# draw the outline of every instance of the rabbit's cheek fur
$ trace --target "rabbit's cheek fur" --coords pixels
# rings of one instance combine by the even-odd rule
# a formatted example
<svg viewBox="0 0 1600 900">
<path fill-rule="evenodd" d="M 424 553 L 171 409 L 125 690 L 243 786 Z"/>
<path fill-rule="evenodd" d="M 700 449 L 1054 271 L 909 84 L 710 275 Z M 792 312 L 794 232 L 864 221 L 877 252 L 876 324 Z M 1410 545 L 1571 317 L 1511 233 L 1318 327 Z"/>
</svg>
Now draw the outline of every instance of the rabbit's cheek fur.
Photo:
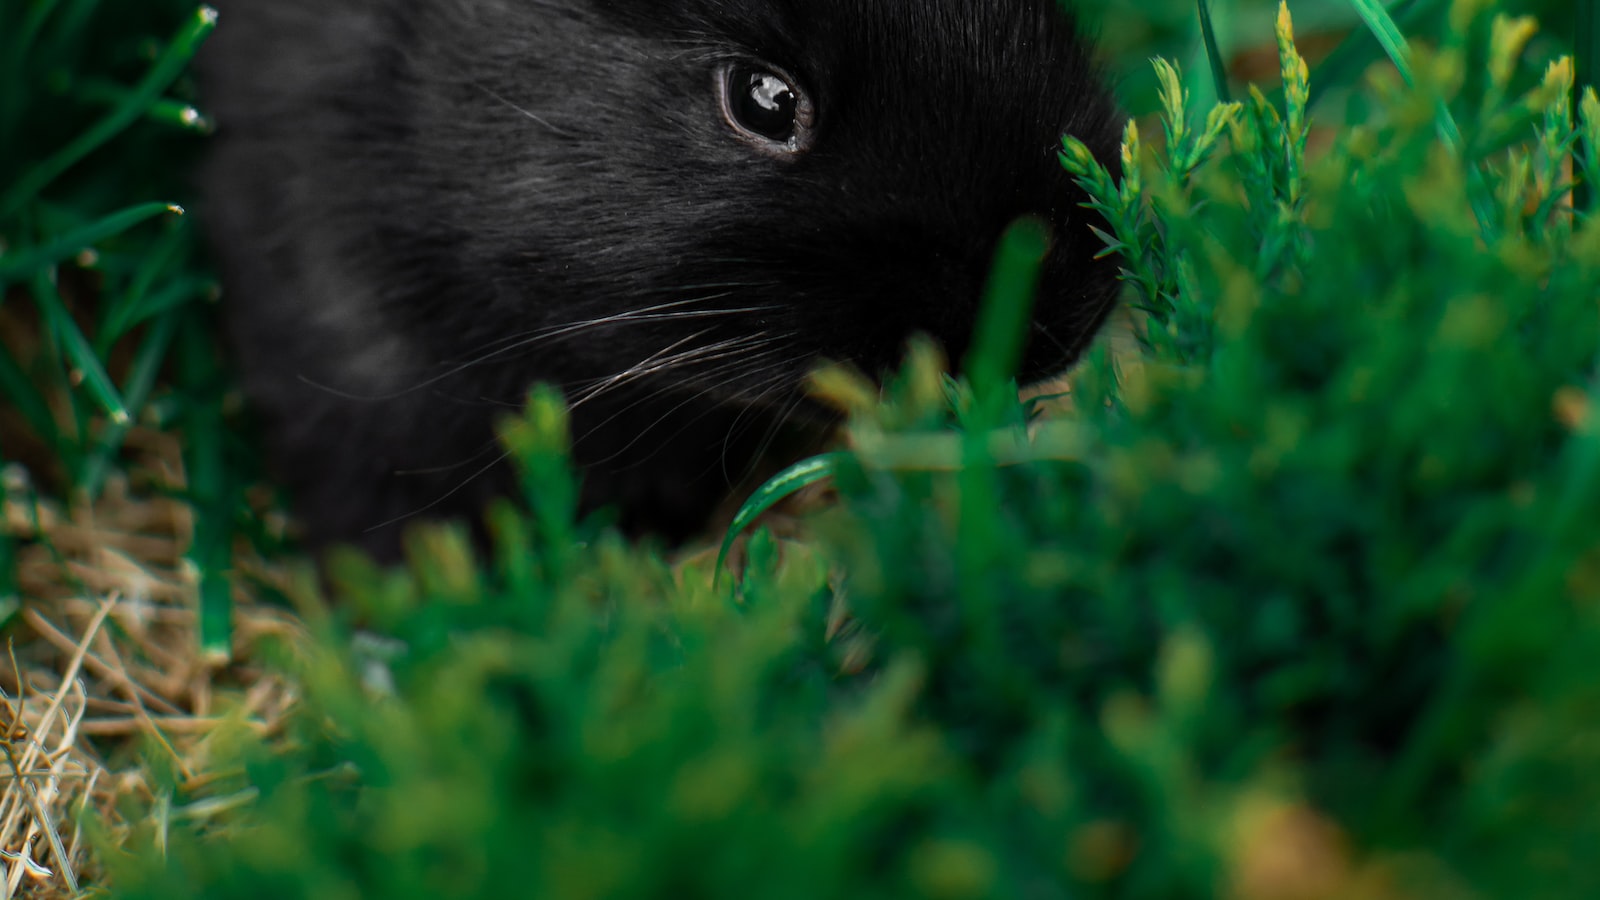
<svg viewBox="0 0 1600 900">
<path fill-rule="evenodd" d="M 222 2 L 222 22 L 203 60 L 203 84 L 220 126 L 205 210 L 226 280 L 230 329 L 245 379 L 314 542 L 352 541 L 392 558 L 401 525 L 418 513 L 476 519 L 482 502 L 510 487 L 492 430 L 538 380 L 560 384 L 568 394 L 586 507 L 616 505 L 627 528 L 676 540 L 692 532 L 796 409 L 804 375 L 819 358 L 851 362 L 875 374 L 894 364 L 912 333 L 930 333 L 956 359 L 966 349 L 997 237 L 1019 214 L 1042 216 L 1054 229 L 1022 375 L 1037 380 L 1068 366 L 1101 325 L 1115 295 L 1115 271 L 1097 250 L 1080 195 L 1055 160 L 1061 133 L 1072 133 L 1114 165 L 1118 114 L 1081 37 L 1054 0 L 351 0 L 332 10 L 308 0 Z M 730 122 L 724 73 L 735 64 L 775 73 L 803 96 L 805 141 L 764 144 Z"/>
</svg>

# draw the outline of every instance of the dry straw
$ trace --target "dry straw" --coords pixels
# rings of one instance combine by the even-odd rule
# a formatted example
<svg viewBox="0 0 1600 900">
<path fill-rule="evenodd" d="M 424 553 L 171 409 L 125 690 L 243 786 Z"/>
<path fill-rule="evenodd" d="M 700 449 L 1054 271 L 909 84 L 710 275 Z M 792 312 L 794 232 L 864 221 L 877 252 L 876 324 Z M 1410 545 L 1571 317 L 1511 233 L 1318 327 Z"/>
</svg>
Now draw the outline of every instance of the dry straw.
<svg viewBox="0 0 1600 900">
<path fill-rule="evenodd" d="M 115 480 L 94 504 L 62 505 L 33 493 L 20 468 L 7 470 L 0 525 L 22 544 L 17 561 L 24 631 L 17 636 L 10 661 L 0 663 L 0 741 L 8 761 L 0 773 L 0 897 L 71 897 L 99 874 L 93 845 L 82 822 L 86 811 L 107 828 L 113 843 L 138 823 L 125 820 L 125 810 L 151 810 L 148 826 L 160 829 L 176 819 L 206 817 L 232 805 L 226 796 L 212 796 L 177 809 L 138 760 L 137 749 L 165 757 L 182 797 L 202 796 L 224 775 L 212 763 L 218 736 L 240 726 L 271 737 L 294 700 L 294 689 L 280 676 L 255 662 L 267 638 L 297 639 L 300 629 L 289 612 L 250 601 L 248 587 L 268 574 L 241 551 L 235 623 L 238 649 L 234 661 L 223 667 L 208 665 L 198 651 L 196 577 L 184 557 L 195 527 L 190 507 L 175 496 L 185 481 L 181 452 L 175 437 L 136 429 L 129 436 L 134 484 Z"/>
</svg>

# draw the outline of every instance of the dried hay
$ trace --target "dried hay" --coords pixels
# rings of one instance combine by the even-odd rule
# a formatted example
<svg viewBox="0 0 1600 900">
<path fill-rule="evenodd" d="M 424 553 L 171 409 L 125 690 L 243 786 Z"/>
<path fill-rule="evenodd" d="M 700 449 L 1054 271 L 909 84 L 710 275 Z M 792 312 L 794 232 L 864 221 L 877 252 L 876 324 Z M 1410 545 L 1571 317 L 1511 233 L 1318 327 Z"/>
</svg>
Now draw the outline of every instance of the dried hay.
<svg viewBox="0 0 1600 900">
<path fill-rule="evenodd" d="M 242 546 L 235 587 L 234 659 L 224 666 L 212 665 L 199 654 L 197 576 L 184 557 L 195 523 L 188 505 L 175 496 L 184 483 L 182 456 L 175 436 L 136 429 L 128 439 L 129 477 L 114 479 L 95 503 L 61 504 L 37 495 L 20 465 L 5 470 L 0 526 L 20 543 L 16 567 L 22 602 L 9 660 L 0 659 L 0 746 L 7 759 L 0 767 L 0 897 L 73 897 L 101 872 L 78 817 L 87 810 L 98 816 L 112 841 L 120 841 L 136 823 L 126 820 L 126 810 L 147 810 L 159 829 L 176 818 L 206 816 L 230 804 L 227 798 L 207 798 L 179 810 L 149 779 L 135 752 L 141 745 L 166 757 L 185 797 L 201 793 L 222 774 L 214 770 L 214 738 L 224 724 L 271 736 L 296 699 L 294 686 L 256 660 L 266 639 L 302 636 L 293 613 L 252 601 L 250 585 L 270 582 L 268 571 Z"/>
</svg>

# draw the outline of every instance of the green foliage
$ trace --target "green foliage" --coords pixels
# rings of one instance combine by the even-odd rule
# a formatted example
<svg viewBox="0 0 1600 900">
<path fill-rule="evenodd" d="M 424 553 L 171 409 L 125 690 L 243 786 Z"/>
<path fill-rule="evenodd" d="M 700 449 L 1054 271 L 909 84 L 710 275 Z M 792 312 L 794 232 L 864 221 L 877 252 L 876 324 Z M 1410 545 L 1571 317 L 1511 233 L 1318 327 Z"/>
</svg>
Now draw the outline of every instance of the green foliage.
<svg viewBox="0 0 1600 900">
<path fill-rule="evenodd" d="M 1575 4 L 1576 18 L 1574 25 L 1575 48 L 1574 53 L 1577 65 L 1577 75 L 1576 86 L 1578 90 L 1600 83 L 1595 76 L 1597 68 L 1600 64 L 1600 3 L 1595 0 L 1578 0 Z M 1588 207 L 1589 185 L 1593 183 L 1592 178 L 1579 186 L 1576 202 L 1580 207 Z M 1574 105 L 1578 105 L 1582 96 L 1575 93 Z"/>
<path fill-rule="evenodd" d="M 194 503 L 204 537 L 193 556 L 206 588 L 206 649 L 227 656 L 230 602 L 225 576 L 240 499 L 234 475 L 248 455 L 231 448 L 219 413 L 223 391 L 207 300 L 217 294 L 214 280 L 200 268 L 195 238 L 180 205 L 186 174 L 172 162 L 192 157 L 210 123 L 192 106 L 188 63 L 217 22 L 214 10 L 172 1 L 100 4 L 91 0 L 14 0 L 0 4 L 0 238 L 0 303 L 31 303 L 43 340 L 10 353 L 0 346 L 0 403 L 12 407 L 36 448 L 0 436 L 0 453 L 43 461 L 32 468 L 54 493 L 93 499 L 117 470 L 128 429 L 142 420 L 182 430 L 188 441 Z M 0 566 L 9 569 L 9 546 L 0 550 Z"/>
<path fill-rule="evenodd" d="M 1279 23 L 1284 108 L 1254 90 L 1241 103 L 1196 110 L 1179 69 L 1158 62 L 1166 138 L 1156 151 L 1130 126 L 1120 179 L 1067 140 L 1061 160 L 1088 190 L 1147 323 L 1135 358 L 1098 352 L 1076 379 L 1070 413 L 1038 419 L 1019 403 L 1000 415 L 920 344 L 881 403 L 858 400 L 868 387 L 835 372 L 822 383 L 852 408 L 850 450 L 827 459 L 841 503 L 816 519 L 814 547 L 753 536 L 737 584 L 694 563 L 677 569 L 575 519 L 561 402 L 541 391 L 504 437 L 526 474 L 525 510 L 497 509 L 493 558 L 479 561 L 456 530 L 418 531 L 406 570 L 386 573 L 349 558 L 336 569 L 337 607 L 306 606 L 320 640 L 295 657 L 307 685 L 305 705 L 276 749 L 237 738 L 246 765 L 234 779 L 175 799 L 175 813 L 200 809 L 212 793 L 260 796 L 246 811 L 161 835 L 136 835 L 116 868 L 119 897 L 654 897 L 1600 897 L 1600 680 L 1600 415 L 1596 415 L 1600 224 L 1567 206 L 1569 170 L 1592 173 L 1600 107 L 1591 94 L 1574 116 L 1571 64 L 1553 65 L 1528 94 L 1514 85 L 1528 31 L 1459 6 L 1436 49 L 1409 41 L 1410 85 L 1394 77 L 1373 89 L 1371 115 L 1321 156 L 1307 153 L 1311 84 L 1284 17 Z M 1520 129 L 1532 137 L 1509 149 L 1482 136 Z M 386 637 L 348 640 L 355 617 Z"/>
<path fill-rule="evenodd" d="M 561 403 L 542 390 L 504 434 L 529 489 L 493 514 L 496 551 L 479 560 L 458 531 L 419 530 L 406 569 L 389 573 L 350 557 L 334 567 L 332 607 L 301 591 L 315 642 L 284 653 L 307 687 L 304 707 L 269 741 L 225 730 L 213 751 L 242 765 L 204 785 L 168 785 L 172 807 L 108 852 L 118 897 L 300 897 L 1317 897 L 1600 896 L 1600 680 L 1600 415 L 1596 414 L 1600 240 L 1591 191 L 1568 208 L 1573 186 L 1600 179 L 1600 102 L 1551 59 L 1567 47 L 1495 12 L 1540 14 L 1548 34 L 1594 36 L 1590 2 L 1295 4 L 1301 31 L 1350 35 L 1325 63 L 1305 65 L 1279 20 L 1279 90 L 1232 90 L 1214 64 L 1273 28 L 1266 0 L 1210 1 L 1207 42 L 1194 0 L 1090 0 L 1128 83 L 1132 110 L 1161 112 L 1158 147 L 1130 123 L 1121 173 L 1106 172 L 1069 140 L 1061 161 L 1091 194 L 1094 221 L 1145 319 L 1135 357 L 1099 352 L 1080 371 L 1067 413 L 1044 417 L 1004 396 L 1019 306 L 992 305 L 983 346 L 959 381 L 920 343 L 885 394 L 836 372 L 818 382 L 853 411 L 848 450 L 795 468 L 751 499 L 745 521 L 792 488 L 831 475 L 841 496 L 805 545 L 754 533 L 735 579 L 697 562 L 676 567 L 576 517 Z M 175 167 L 204 126 L 181 68 L 210 23 L 183 3 L 11 0 L 0 17 L 0 303 L 30 303 L 46 339 L 36 353 L 0 353 L 0 399 L 57 463 L 52 489 L 93 494 L 115 470 L 129 423 L 158 420 L 184 434 L 208 651 L 226 655 L 230 551 L 247 465 L 221 411 L 225 383 L 202 302 L 213 286 L 197 258 Z M 993 297 L 1025 296 L 1030 250 L 1021 245 Z M 1308 151 L 1317 116 L 1340 128 L 1332 150 Z M 0 606 L 17 592 L 0 534 Z M 1154 50 L 1191 64 L 1141 61 Z"/>
<path fill-rule="evenodd" d="M 1227 72 L 1227 63 L 1222 57 L 1209 0 L 1198 0 L 1198 6 L 1200 30 L 1212 76 L 1212 85 L 1218 99 L 1226 103 L 1232 102 L 1232 95 Z"/>
</svg>

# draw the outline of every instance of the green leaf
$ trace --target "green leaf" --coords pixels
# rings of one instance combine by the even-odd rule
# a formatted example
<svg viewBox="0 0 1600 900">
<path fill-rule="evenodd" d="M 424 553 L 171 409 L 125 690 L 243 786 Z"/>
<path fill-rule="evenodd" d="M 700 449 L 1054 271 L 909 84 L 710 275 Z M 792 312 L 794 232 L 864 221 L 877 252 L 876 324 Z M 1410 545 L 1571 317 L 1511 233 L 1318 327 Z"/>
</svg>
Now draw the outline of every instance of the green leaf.
<svg viewBox="0 0 1600 900">
<path fill-rule="evenodd" d="M 3 530 L 0 530 L 0 626 L 7 624 L 20 608 L 21 604 L 15 545 L 13 538 Z"/>
<path fill-rule="evenodd" d="M 1008 389 L 1029 335 L 1029 326 L 1035 291 L 1043 261 L 1050 245 L 1049 228 L 1043 221 L 1032 217 L 1023 217 L 1014 222 L 1001 237 L 981 312 L 974 331 L 973 342 L 963 365 L 981 406 L 991 406 L 1006 393 L 1015 394 Z"/>
<path fill-rule="evenodd" d="M 1574 53 L 1576 70 L 1572 107 L 1575 111 L 1581 108 L 1585 89 L 1597 86 L 1596 78 L 1600 73 L 1600 0 L 1576 0 L 1577 22 Z M 1574 186 L 1573 200 L 1575 208 L 1585 210 L 1591 208 L 1596 188 L 1586 179 L 1579 179 Z"/>
<path fill-rule="evenodd" d="M 1357 29 L 1311 71 L 1308 108 L 1315 108 L 1330 89 L 1351 86 L 1357 79 L 1360 73 L 1385 51 L 1369 30 Z M 1426 17 L 1435 13 L 1441 8 L 1441 0 L 1402 0 L 1390 9 L 1389 16 L 1403 32 L 1411 30 Z M 1273 94 L 1275 102 L 1282 95 L 1279 87 Z"/>
<path fill-rule="evenodd" d="M 1209 63 L 1216 96 L 1219 101 L 1225 103 L 1232 102 L 1232 94 L 1229 84 L 1226 63 L 1222 56 L 1216 35 L 1212 17 L 1210 0 L 1198 0 L 1199 24 L 1206 54 Z"/>
<path fill-rule="evenodd" d="M 770 479 L 750 495 L 738 511 L 728 529 L 720 548 L 716 563 L 716 570 L 719 577 L 728 553 L 735 539 L 759 517 L 781 501 L 808 486 L 818 483 L 835 475 L 842 461 L 850 457 L 847 452 L 834 452 L 811 457 L 792 466 Z"/>
<path fill-rule="evenodd" d="M 113 423 L 123 425 L 130 423 L 130 416 L 119 392 L 106 371 L 102 362 L 70 313 L 48 272 L 42 272 L 33 279 L 33 292 L 35 301 L 55 342 L 71 369 L 70 376 L 73 381 L 79 382 L 95 402 L 110 418 Z"/>
<path fill-rule="evenodd" d="M 12 404 L 35 434 L 53 446 L 61 444 L 59 429 L 44 397 L 26 373 L 7 351 L 0 350 L 0 396 Z"/>
<path fill-rule="evenodd" d="M 120 450 L 132 421 L 136 421 L 153 389 L 157 375 L 171 348 L 182 311 L 175 310 L 160 316 L 141 342 L 122 392 L 130 417 L 130 422 L 113 422 L 96 441 L 96 446 L 87 459 L 79 481 L 81 490 L 91 499 L 98 496 L 109 471 L 113 455 Z"/>
<path fill-rule="evenodd" d="M 1415 72 L 1410 62 L 1410 48 L 1400 29 L 1383 5 L 1375 0 L 1351 0 L 1361 18 L 1393 63 L 1408 86 L 1415 86 Z M 1493 203 L 1493 193 L 1480 166 L 1474 164 L 1468 166 L 1469 200 L 1480 228 L 1488 238 L 1492 238 L 1497 229 Z M 1444 102 L 1441 98 L 1436 104 L 1435 117 L 1440 135 L 1451 150 L 1460 155 L 1465 152 L 1465 143 L 1460 127 Z"/>
<path fill-rule="evenodd" d="M 145 106 L 143 116 L 150 121 L 170 127 L 205 135 L 213 130 L 214 124 L 194 106 L 189 103 L 162 97 Z M 119 107 L 133 99 L 133 91 L 126 86 L 101 79 L 89 79 L 71 89 L 77 97 L 92 103 Z"/>
<path fill-rule="evenodd" d="M 9 50 L 10 59 L 16 65 L 20 66 L 26 58 L 44 25 L 58 4 L 59 0 L 38 0 L 29 11 L 21 26 L 17 30 Z"/>
<path fill-rule="evenodd" d="M 188 469 L 190 498 L 195 512 L 194 540 L 187 555 L 198 571 L 200 587 L 199 618 L 200 650 L 207 660 L 217 663 L 232 659 L 232 597 L 229 573 L 235 527 L 233 478 L 224 458 L 224 428 L 220 407 L 221 383 L 208 333 L 203 327 L 203 321 L 191 312 L 183 315 L 178 351 L 179 373 L 189 401 L 184 421 L 185 457 Z"/>
<path fill-rule="evenodd" d="M 204 276 L 189 276 L 175 280 L 158 291 L 145 295 L 130 303 L 118 305 L 110 311 L 96 338 L 97 349 L 108 350 L 113 343 L 144 322 L 185 306 L 207 296 L 216 289 L 216 283 L 212 278 Z"/>
<path fill-rule="evenodd" d="M 1403 33 L 1386 8 L 1377 0 L 1349 0 L 1352 4 L 1372 35 L 1394 64 L 1407 85 L 1415 85 L 1415 74 L 1410 62 L 1410 52 L 1409 45 Z"/>
</svg>

